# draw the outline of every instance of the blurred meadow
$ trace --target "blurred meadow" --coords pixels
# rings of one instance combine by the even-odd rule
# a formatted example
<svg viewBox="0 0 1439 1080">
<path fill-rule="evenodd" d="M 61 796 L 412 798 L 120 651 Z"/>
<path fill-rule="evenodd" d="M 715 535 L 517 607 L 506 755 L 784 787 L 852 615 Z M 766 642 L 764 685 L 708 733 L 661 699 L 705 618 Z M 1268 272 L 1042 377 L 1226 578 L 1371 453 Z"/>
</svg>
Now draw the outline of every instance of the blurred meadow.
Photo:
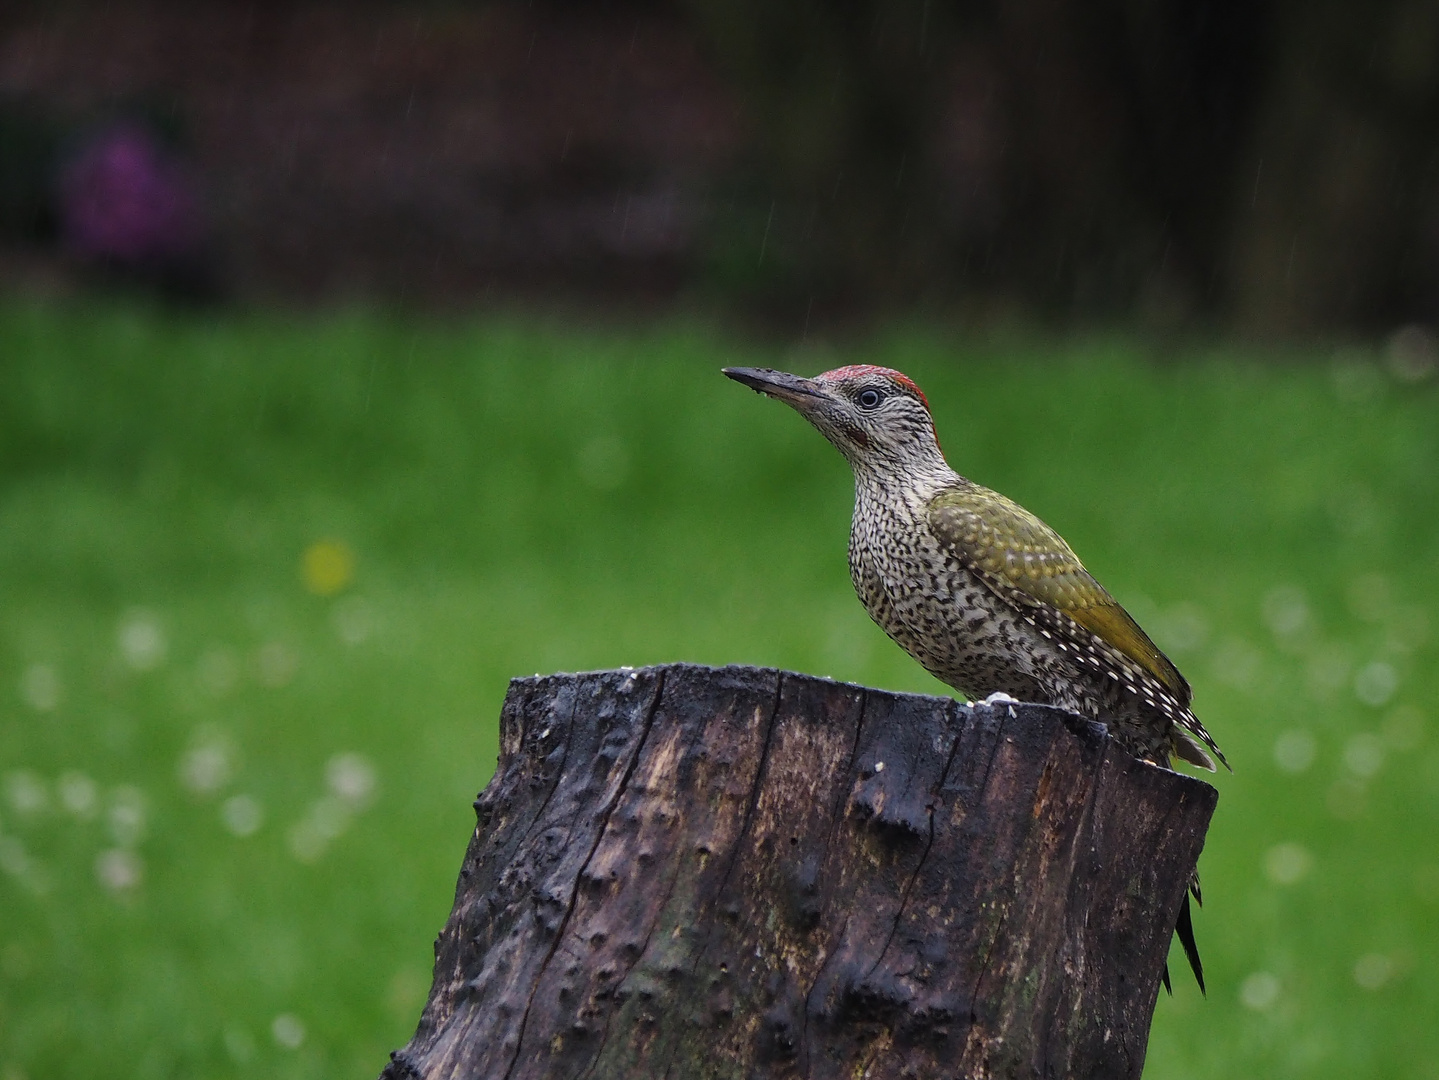
<svg viewBox="0 0 1439 1080">
<path fill-rule="evenodd" d="M 618 327 L 530 316 L 184 313 L 136 302 L 8 302 L 0 318 L 0 1078 L 372 1077 L 413 1030 L 473 817 L 469 803 L 493 771 L 499 708 L 510 676 L 678 660 L 775 665 L 901 690 L 944 692 L 868 622 L 848 583 L 844 552 L 852 486 L 843 460 L 790 411 L 723 380 L 717 369 L 736 362 L 814 372 L 846 362 L 878 362 L 910 372 L 929 393 L 952 465 L 1023 502 L 1057 528 L 1190 676 L 1199 713 L 1232 760 L 1202 864 L 1207 902 L 1196 927 L 1210 975 L 1208 1001 L 1181 975 L 1155 1012 L 1148 1077 L 1439 1077 L 1439 744 L 1434 713 L 1439 557 L 1439 386 L 1378 351 L 1307 352 L 1151 343 L 1129 336 L 974 336 L 904 324 L 837 348 L 780 349 L 684 318 Z"/>
</svg>

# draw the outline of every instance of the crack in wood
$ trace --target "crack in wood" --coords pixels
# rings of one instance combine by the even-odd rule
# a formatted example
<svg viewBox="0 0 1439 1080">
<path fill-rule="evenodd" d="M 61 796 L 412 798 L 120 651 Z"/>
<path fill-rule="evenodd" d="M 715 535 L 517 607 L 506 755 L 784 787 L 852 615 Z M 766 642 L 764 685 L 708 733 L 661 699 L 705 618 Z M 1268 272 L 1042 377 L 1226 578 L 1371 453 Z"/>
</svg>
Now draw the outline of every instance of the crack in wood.
<svg viewBox="0 0 1439 1080">
<path fill-rule="evenodd" d="M 775 722 L 780 710 L 784 673 L 776 673 L 772 705 L 767 722 L 759 761 L 747 800 L 734 847 L 719 886 L 714 891 L 714 906 L 717 906 L 726 893 L 733 870 L 742 855 L 744 839 L 748 836 L 754 812 L 757 806 L 774 732 Z M 691 968 L 691 975 L 695 974 L 708 951 L 713 931 L 712 923 L 703 946 L 697 950 L 695 961 Z"/>
<path fill-rule="evenodd" d="M 633 959 L 622 975 L 616 976 L 614 996 L 618 1000 L 622 1000 L 621 993 L 631 974 L 647 954 L 655 932 L 659 927 L 684 867 L 683 860 L 676 860 L 663 897 L 655 912 L 655 916 L 648 928 L 643 942 L 635 952 Z M 593 1075 L 600 1065 L 608 1042 L 616 1008 L 606 1012 L 604 1028 L 590 1064 L 581 1075 L 580 1080 Z M 696 744 L 702 739 L 702 731 L 696 730 L 685 745 L 686 754 L 692 753 Z"/>
<path fill-rule="evenodd" d="M 944 767 L 930 794 L 930 804 L 928 808 L 928 836 L 925 848 L 901 895 L 899 905 L 884 945 L 864 977 L 866 982 L 879 967 L 888 951 L 902 921 L 911 892 L 923 869 L 933 846 L 935 832 L 934 828 L 935 804 L 944 788 L 945 783 L 956 756 L 960 742 L 961 728 L 955 728 Z M 951 714 L 951 722 L 955 719 Z"/>
<path fill-rule="evenodd" d="M 826 949 L 805 993 L 801 1015 L 800 1045 L 801 1049 L 800 1072 L 805 1079 L 810 1076 L 809 1020 L 814 990 L 822 977 L 832 952 Z M 830 820 L 819 862 L 820 866 L 828 865 L 835 835 L 843 821 L 845 807 L 851 791 L 845 785 L 839 784 L 831 807 Z M 852 775 L 862 738 L 870 697 L 869 691 L 861 688 L 859 712 L 855 724 L 855 733 L 844 769 L 844 775 Z M 843 940 L 849 922 L 847 910 L 844 921 L 836 940 Z"/>
<path fill-rule="evenodd" d="M 618 805 L 639 762 L 663 694 L 666 677 L 661 669 L 642 725 L 642 729 L 633 753 L 609 806 L 602 810 L 602 819 L 594 842 L 573 881 L 565 914 L 535 978 L 520 1021 L 515 1054 L 504 1074 L 505 1080 L 510 1080 L 524 1049 L 526 1030 L 535 995 L 541 983 L 544 973 L 564 938 L 566 929 L 574 910 L 584 872 L 603 838 L 610 816 Z"/>
</svg>

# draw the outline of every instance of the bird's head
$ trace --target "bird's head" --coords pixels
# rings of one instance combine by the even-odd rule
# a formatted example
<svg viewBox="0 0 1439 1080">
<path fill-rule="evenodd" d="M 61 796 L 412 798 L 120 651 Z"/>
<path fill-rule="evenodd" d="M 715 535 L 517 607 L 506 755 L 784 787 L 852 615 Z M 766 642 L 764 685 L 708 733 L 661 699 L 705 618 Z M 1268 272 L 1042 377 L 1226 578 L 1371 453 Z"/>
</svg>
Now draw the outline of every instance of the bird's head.
<svg viewBox="0 0 1439 1080">
<path fill-rule="evenodd" d="M 849 461 L 856 471 L 868 469 L 889 473 L 946 468 L 926 397 L 908 376 L 888 368 L 869 365 L 844 366 L 809 379 L 769 369 L 749 368 L 724 368 L 723 373 L 734 380 L 790 405 L 811 422 Z"/>
</svg>

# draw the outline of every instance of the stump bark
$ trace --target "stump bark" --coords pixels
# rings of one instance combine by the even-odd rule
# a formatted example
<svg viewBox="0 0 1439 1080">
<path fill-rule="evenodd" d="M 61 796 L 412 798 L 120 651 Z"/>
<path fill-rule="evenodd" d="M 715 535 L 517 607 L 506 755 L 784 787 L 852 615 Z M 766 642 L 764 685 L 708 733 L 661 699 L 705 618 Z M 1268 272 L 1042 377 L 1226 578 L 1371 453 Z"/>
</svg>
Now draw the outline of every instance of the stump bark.
<svg viewBox="0 0 1439 1080">
<path fill-rule="evenodd" d="M 1054 708 L 1029 704 L 963 705 L 947 699 L 891 693 L 773 670 L 671 666 L 514 680 L 503 708 L 499 768 L 475 804 L 478 822 L 461 869 L 453 911 L 437 941 L 433 987 L 414 1036 L 382 1073 L 389 1080 L 568 1078 L 913 1077 L 1138 1077 L 1173 927 L 1218 795 L 1209 785 L 1132 759 L 1099 726 Z"/>
</svg>

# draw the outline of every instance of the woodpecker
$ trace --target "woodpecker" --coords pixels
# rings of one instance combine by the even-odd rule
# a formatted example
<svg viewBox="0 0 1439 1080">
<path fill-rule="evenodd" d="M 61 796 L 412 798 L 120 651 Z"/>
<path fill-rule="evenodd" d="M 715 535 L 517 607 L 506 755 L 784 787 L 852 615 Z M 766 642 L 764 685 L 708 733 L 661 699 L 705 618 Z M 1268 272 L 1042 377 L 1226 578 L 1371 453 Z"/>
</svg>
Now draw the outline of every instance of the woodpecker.
<svg viewBox="0 0 1439 1080">
<path fill-rule="evenodd" d="M 1213 772 L 1216 758 L 1229 767 L 1213 738 L 1190 709 L 1191 689 L 1179 671 L 1132 618 L 1090 574 L 1060 535 L 1019 504 L 954 472 L 942 454 L 926 396 L 910 378 L 890 368 L 856 364 L 807 378 L 768 369 L 725 368 L 727 377 L 793 407 L 836 447 L 852 467 L 856 490 L 848 553 L 852 584 L 872 619 L 925 669 L 972 701 L 998 693 L 1020 700 L 1050 704 L 1105 723 L 1119 745 L 1136 757 L 1169 769 L 1172 756 Z M 1201 899 L 1196 875 L 1175 928 L 1202 991 L 1205 983 L 1192 928 L 1189 895 Z"/>
</svg>

